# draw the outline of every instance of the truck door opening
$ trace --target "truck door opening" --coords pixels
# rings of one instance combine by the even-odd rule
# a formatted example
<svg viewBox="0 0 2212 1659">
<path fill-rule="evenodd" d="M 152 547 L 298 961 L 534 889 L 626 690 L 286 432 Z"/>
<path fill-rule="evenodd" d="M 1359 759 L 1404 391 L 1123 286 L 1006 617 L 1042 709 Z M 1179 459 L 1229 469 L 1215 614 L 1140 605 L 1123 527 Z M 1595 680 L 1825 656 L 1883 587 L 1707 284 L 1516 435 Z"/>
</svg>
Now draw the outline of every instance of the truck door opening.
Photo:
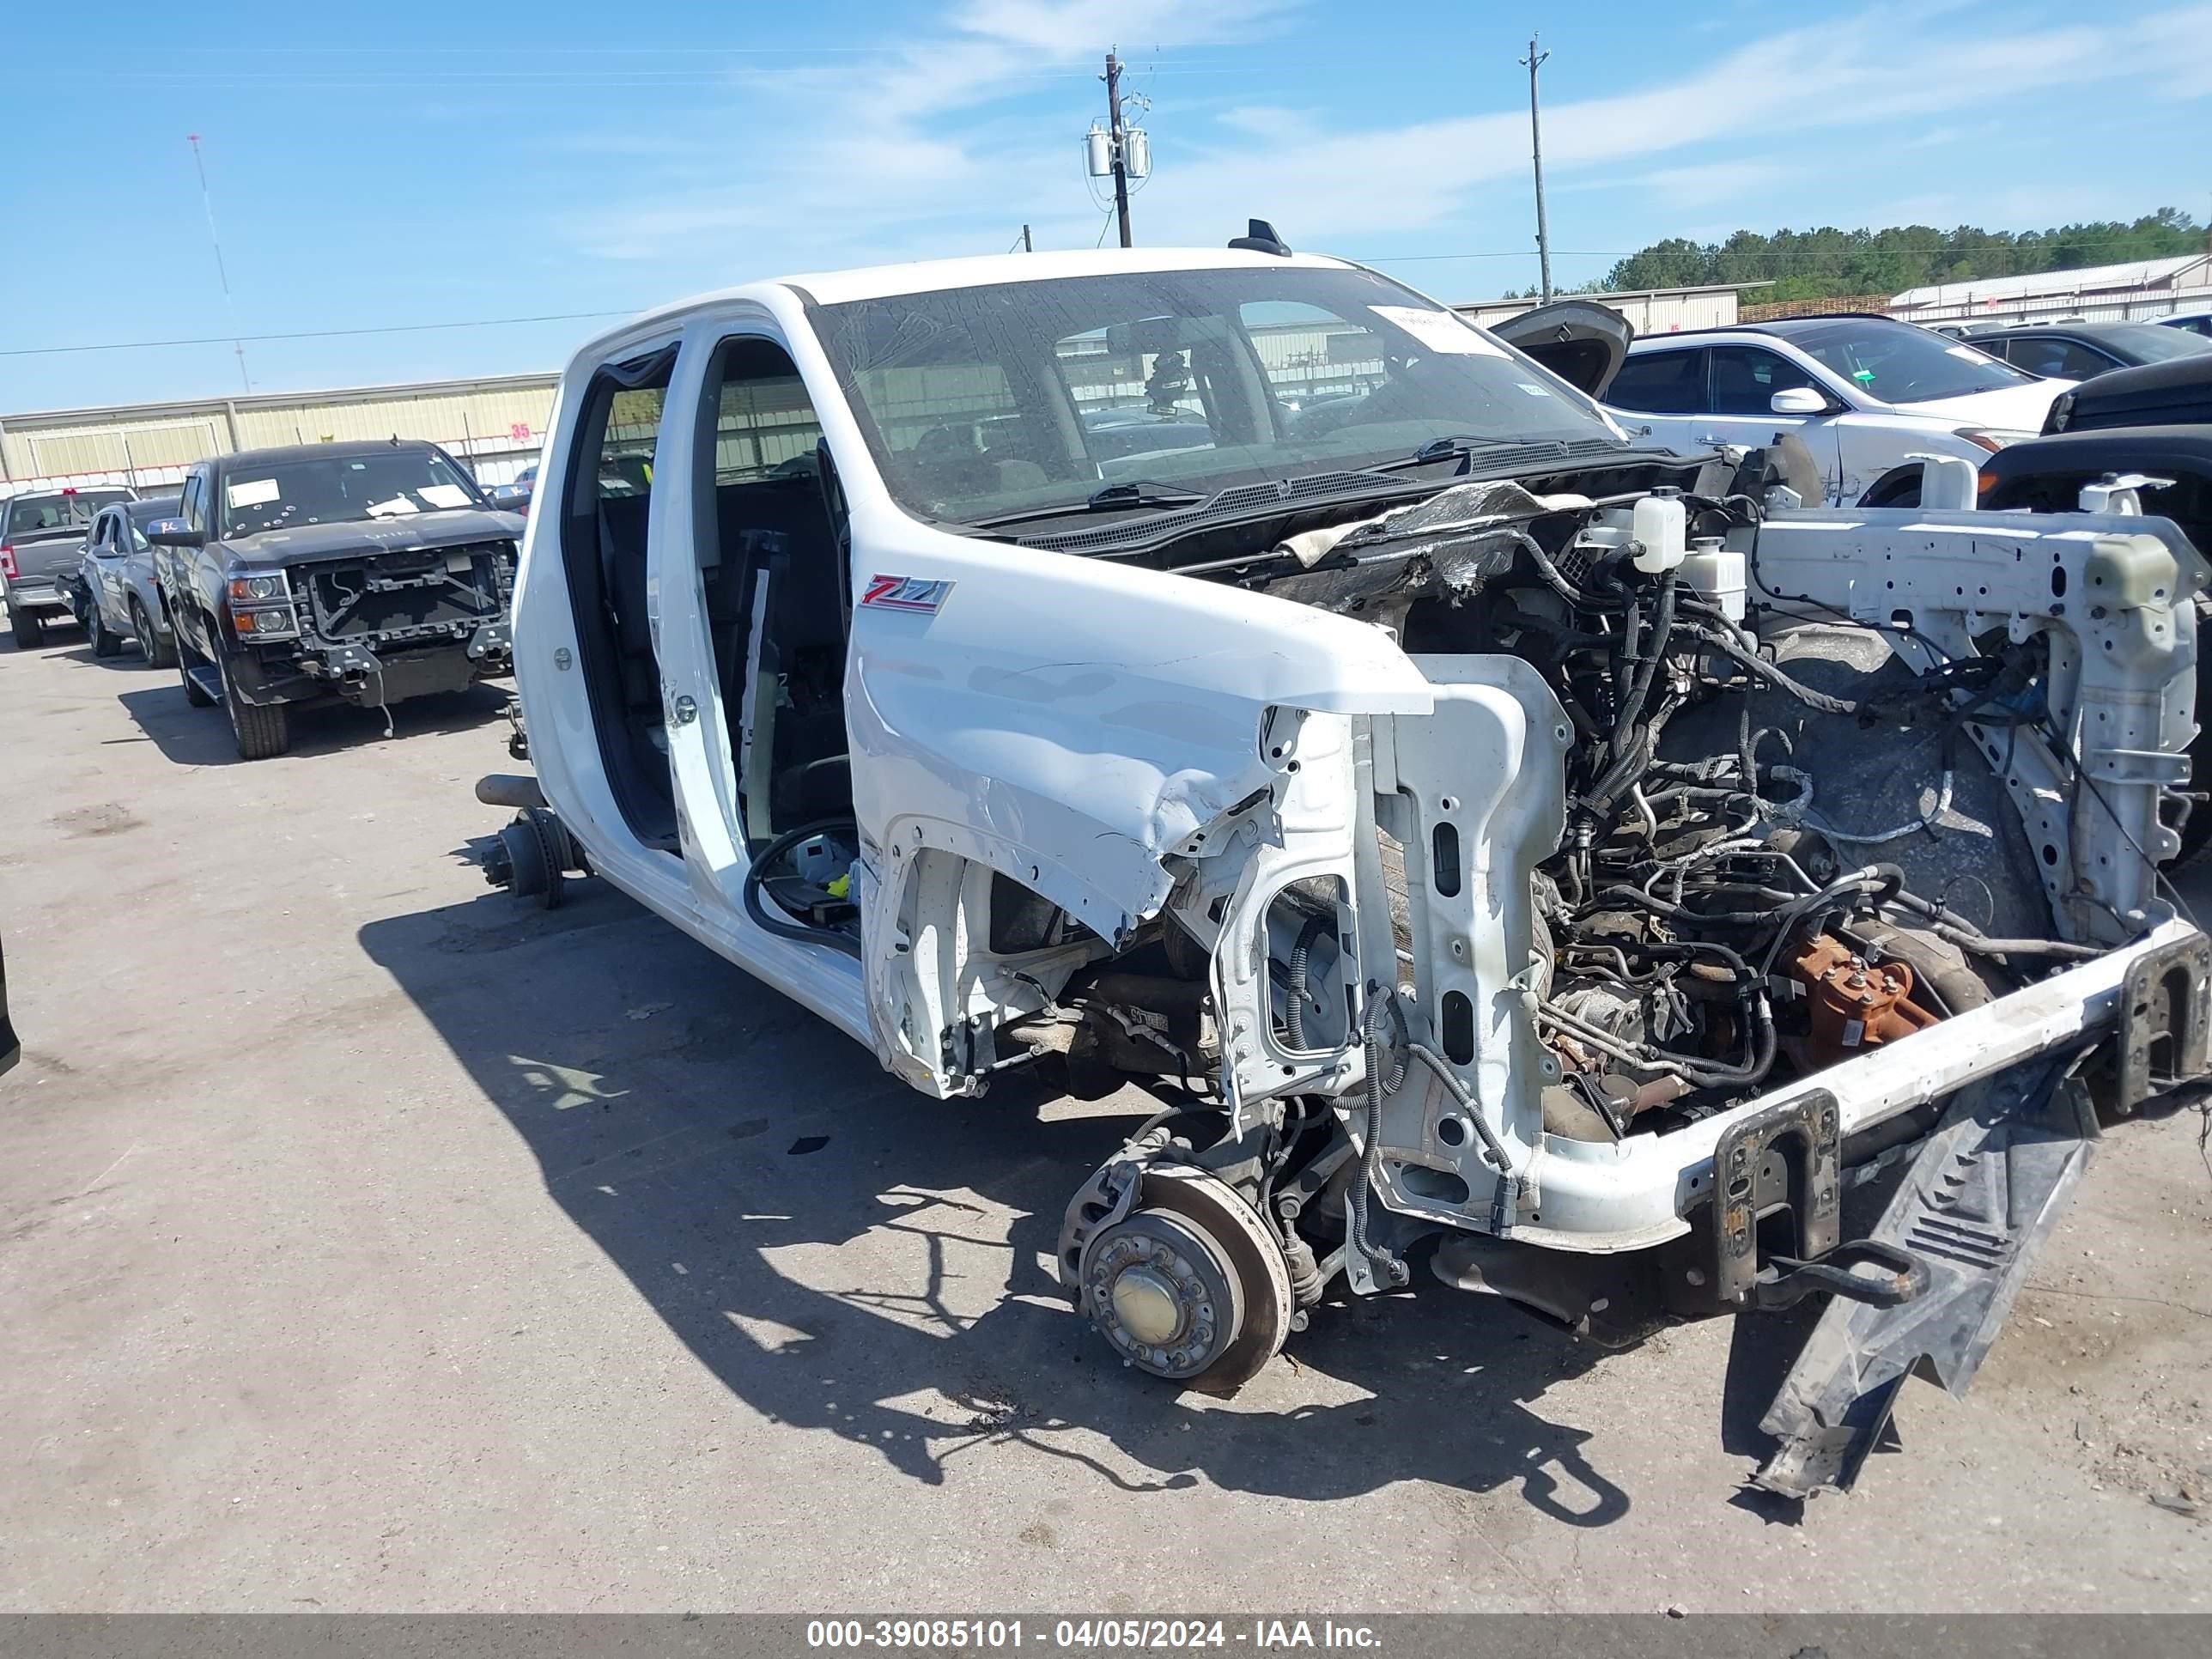
<svg viewBox="0 0 2212 1659">
<path fill-rule="evenodd" d="M 714 424 L 700 440 L 701 465 L 713 468 L 712 485 L 694 497 L 703 599 L 748 843 L 756 848 L 800 824 L 851 816 L 852 800 L 842 695 L 850 585 L 823 483 L 818 421 L 795 365 L 782 346 L 760 337 L 736 337 L 719 346 L 701 414 Z"/>
<path fill-rule="evenodd" d="M 560 481 L 562 560 L 568 584 L 583 673 L 610 788 L 630 829 L 642 844 L 674 854 L 680 852 L 658 666 L 647 608 L 647 527 L 657 491 L 653 465 L 662 410 L 676 353 L 672 347 L 601 369 L 590 386 L 567 477 Z"/>
</svg>

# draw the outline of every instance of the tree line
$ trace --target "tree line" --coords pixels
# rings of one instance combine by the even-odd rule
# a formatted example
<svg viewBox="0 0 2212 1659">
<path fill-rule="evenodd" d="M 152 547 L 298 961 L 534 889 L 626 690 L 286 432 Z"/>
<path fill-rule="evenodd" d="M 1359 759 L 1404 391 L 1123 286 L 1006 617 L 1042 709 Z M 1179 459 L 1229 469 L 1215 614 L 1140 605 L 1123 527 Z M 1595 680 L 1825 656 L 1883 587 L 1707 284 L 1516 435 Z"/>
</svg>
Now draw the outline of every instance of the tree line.
<svg viewBox="0 0 2212 1659">
<path fill-rule="evenodd" d="M 1850 231 L 1832 228 L 1764 234 L 1741 229 L 1720 242 L 1701 244 L 1677 237 L 1656 241 L 1616 264 L 1604 279 L 1581 291 L 1633 290 L 1719 283 L 1771 283 L 1755 295 L 1760 301 L 1872 294 L 1893 295 L 1915 287 L 2127 263 L 2203 252 L 2207 247 L 2207 226 L 2169 206 L 2130 222 L 2085 222 L 2037 231 L 1991 231 L 1967 225 L 1944 231 L 1924 224 Z"/>
</svg>

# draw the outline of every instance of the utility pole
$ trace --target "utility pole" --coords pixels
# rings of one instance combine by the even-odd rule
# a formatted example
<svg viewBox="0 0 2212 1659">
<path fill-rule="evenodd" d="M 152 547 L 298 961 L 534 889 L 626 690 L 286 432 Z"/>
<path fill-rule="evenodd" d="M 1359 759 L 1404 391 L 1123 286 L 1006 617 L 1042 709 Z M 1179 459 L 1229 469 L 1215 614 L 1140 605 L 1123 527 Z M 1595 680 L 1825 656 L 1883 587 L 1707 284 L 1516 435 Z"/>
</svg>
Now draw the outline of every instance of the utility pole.
<svg viewBox="0 0 2212 1659">
<path fill-rule="evenodd" d="M 1541 303 L 1549 303 L 1553 297 L 1540 149 L 1540 126 L 1538 101 L 1538 70 L 1550 53 L 1539 52 L 1537 36 L 1532 33 L 1528 58 L 1519 61 L 1528 70 L 1530 84 L 1530 107 L 1532 139 Z"/>
<path fill-rule="evenodd" d="M 234 309 L 211 205 L 211 199 L 200 147 L 199 135 L 193 133 L 186 135 L 192 151 L 202 191 L 204 209 L 217 266 L 219 280 L 225 303 L 227 318 L 230 320 L 234 337 L 236 333 Z M 246 391 L 252 392 L 252 385 L 241 341 L 234 337 L 234 348 Z"/>
<path fill-rule="evenodd" d="M 1122 122 L 1120 82 L 1122 65 L 1115 52 L 1110 49 L 1105 58 L 1105 81 L 1109 100 L 1109 129 L 1113 143 L 1112 175 L 1121 246 L 1127 249 L 1133 246 L 1128 205 L 1127 177 L 1125 152 L 1125 132 Z"/>
<path fill-rule="evenodd" d="M 1030 226 L 1026 222 L 1022 225 L 1022 246 L 1024 252 L 1033 252 L 1033 246 Z"/>
</svg>

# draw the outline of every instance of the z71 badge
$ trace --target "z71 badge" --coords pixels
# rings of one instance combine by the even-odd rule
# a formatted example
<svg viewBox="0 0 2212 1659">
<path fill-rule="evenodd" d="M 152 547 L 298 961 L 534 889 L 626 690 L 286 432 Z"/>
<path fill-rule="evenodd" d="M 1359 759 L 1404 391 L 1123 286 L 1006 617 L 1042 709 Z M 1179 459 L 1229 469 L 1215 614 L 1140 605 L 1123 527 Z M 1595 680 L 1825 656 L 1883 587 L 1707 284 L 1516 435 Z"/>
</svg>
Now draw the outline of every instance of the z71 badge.
<svg viewBox="0 0 2212 1659">
<path fill-rule="evenodd" d="M 870 578 L 860 601 L 861 605 L 933 614 L 940 608 L 954 584 L 951 580 L 930 580 L 878 574 Z"/>
</svg>

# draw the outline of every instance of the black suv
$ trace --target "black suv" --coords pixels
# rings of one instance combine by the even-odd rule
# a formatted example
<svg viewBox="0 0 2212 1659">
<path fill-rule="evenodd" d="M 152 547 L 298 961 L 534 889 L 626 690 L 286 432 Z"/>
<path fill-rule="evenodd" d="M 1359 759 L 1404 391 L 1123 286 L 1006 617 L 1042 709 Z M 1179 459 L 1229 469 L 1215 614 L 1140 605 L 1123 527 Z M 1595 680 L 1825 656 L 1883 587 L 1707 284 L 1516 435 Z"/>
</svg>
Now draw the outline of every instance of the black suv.
<svg viewBox="0 0 2212 1659">
<path fill-rule="evenodd" d="M 290 744 L 289 711 L 295 705 L 340 700 L 377 708 L 508 672 L 511 652 L 508 611 L 522 519 L 491 508 L 468 472 L 434 444 L 393 440 L 240 452 L 198 463 L 184 481 L 179 516 L 149 525 L 159 593 L 174 630 L 185 696 L 195 706 L 224 705 L 245 759 L 283 754 Z"/>
<path fill-rule="evenodd" d="M 2212 342 L 2187 331 L 2143 323 L 2124 322 L 2104 324 L 2014 325 L 2004 327 L 1966 330 L 1963 342 L 2038 376 L 2085 380 L 2112 370 L 2212 353 Z"/>
</svg>

